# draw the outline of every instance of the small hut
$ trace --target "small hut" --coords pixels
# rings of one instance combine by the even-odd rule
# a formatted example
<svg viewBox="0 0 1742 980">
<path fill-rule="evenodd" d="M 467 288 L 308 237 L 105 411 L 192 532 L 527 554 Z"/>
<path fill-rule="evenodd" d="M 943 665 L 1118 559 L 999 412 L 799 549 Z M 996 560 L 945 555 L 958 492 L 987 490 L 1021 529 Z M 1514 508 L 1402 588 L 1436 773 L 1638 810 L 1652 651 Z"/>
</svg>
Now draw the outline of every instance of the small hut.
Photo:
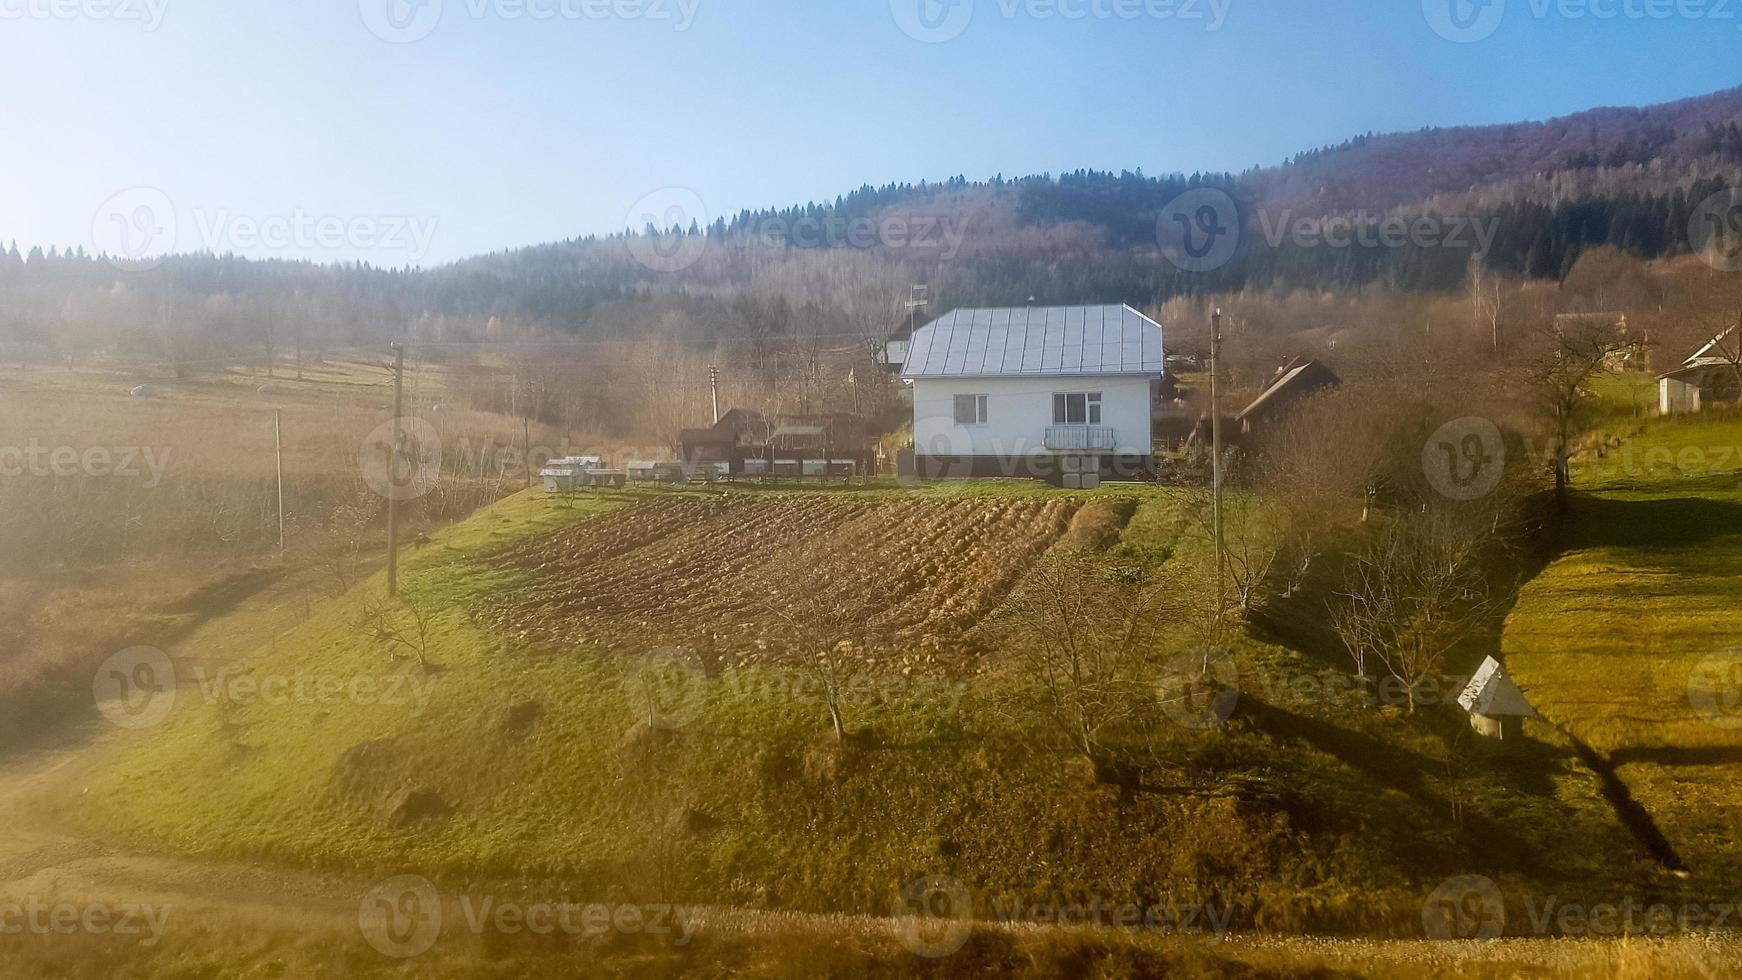
<svg viewBox="0 0 1742 980">
<path fill-rule="evenodd" d="M 1520 688 L 1511 679 L 1498 660 L 1490 656 L 1476 673 L 1457 701 L 1470 714 L 1472 728 L 1483 737 L 1505 742 L 1519 741 L 1523 738 L 1523 719 L 1538 717 Z"/>
</svg>

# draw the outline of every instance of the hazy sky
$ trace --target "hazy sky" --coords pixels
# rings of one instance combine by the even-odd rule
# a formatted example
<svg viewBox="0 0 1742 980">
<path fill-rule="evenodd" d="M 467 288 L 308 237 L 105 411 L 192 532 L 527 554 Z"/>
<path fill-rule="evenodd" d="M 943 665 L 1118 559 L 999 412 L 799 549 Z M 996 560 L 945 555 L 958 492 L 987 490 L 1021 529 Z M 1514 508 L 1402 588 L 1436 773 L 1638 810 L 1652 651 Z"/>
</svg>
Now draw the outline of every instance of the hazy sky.
<svg viewBox="0 0 1742 980">
<path fill-rule="evenodd" d="M 1742 0 L 803 0 L 0 0 L 0 240 L 94 248 L 146 240 L 255 255 L 430 264 L 501 248 L 622 229 L 649 193 L 680 187 L 714 214 L 833 196 L 865 183 L 1079 169 L 1238 170 L 1363 132 L 1539 118 L 1601 105 L 1652 104 L 1742 82 Z"/>
</svg>

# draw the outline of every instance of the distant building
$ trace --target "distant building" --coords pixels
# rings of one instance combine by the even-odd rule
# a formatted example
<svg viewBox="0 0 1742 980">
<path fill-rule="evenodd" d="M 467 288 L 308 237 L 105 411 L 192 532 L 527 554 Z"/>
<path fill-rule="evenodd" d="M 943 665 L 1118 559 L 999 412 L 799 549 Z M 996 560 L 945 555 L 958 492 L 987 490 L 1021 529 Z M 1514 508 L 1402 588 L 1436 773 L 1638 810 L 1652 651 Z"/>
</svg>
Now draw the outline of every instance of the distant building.
<svg viewBox="0 0 1742 980">
<path fill-rule="evenodd" d="M 743 409 L 732 409 L 710 428 L 683 430 L 678 439 L 682 461 L 689 466 L 713 466 L 732 476 L 873 475 L 877 468 L 876 454 L 869 448 L 872 437 L 865 419 L 846 413 L 776 416 Z"/>
<path fill-rule="evenodd" d="M 1505 741 L 1517 741 L 1523 738 L 1522 723 L 1524 719 L 1538 717 L 1520 688 L 1514 683 L 1498 660 L 1490 657 L 1481 666 L 1457 701 L 1470 715 L 1472 728 L 1483 737 Z"/>
<path fill-rule="evenodd" d="M 1207 355 L 1197 352 L 1179 352 L 1177 353 L 1168 353 L 1165 358 L 1165 366 L 1168 371 L 1178 374 L 1199 372 L 1203 370 L 1209 359 Z"/>
<path fill-rule="evenodd" d="M 1240 432 L 1244 436 L 1254 435 L 1281 419 L 1301 400 L 1320 391 L 1339 388 L 1342 382 L 1339 376 L 1319 361 L 1297 357 L 1281 366 L 1257 398 L 1235 418 Z"/>
<path fill-rule="evenodd" d="M 882 350 L 880 360 L 885 370 L 893 375 L 900 376 L 909 354 L 912 338 L 920 325 L 925 322 L 919 314 L 931 304 L 929 285 L 915 284 L 910 287 L 909 299 L 905 304 L 906 312 L 888 338 Z"/>
<path fill-rule="evenodd" d="M 1152 414 L 1164 376 L 1162 325 L 1125 305 L 955 310 L 915 330 L 907 349 L 901 376 L 912 384 L 916 474 L 923 478 L 1013 477 L 1051 479 L 1062 473 L 1130 477 L 1153 472 Z"/>
<path fill-rule="evenodd" d="M 1742 378 L 1738 377 L 1737 361 L 1742 358 L 1729 356 L 1741 353 L 1742 339 L 1737 336 L 1738 328 L 1732 327 L 1698 350 L 1677 369 L 1659 376 L 1660 413 L 1667 415 L 1701 412 L 1709 404 L 1742 400 Z"/>
</svg>

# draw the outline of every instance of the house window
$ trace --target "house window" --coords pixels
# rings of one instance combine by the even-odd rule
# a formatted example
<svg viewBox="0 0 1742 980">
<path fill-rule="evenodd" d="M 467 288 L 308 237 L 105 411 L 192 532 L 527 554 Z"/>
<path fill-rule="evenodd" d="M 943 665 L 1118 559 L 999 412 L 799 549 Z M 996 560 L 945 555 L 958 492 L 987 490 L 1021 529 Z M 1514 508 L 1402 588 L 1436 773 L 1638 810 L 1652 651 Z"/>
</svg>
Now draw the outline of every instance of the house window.
<svg viewBox="0 0 1742 980">
<path fill-rule="evenodd" d="M 1058 393 L 1053 395 L 1054 403 L 1053 412 L 1055 425 L 1101 425 L 1103 420 L 1102 403 L 1102 393 Z"/>
<path fill-rule="evenodd" d="M 955 395 L 954 400 L 954 410 L 955 420 L 958 425 L 970 426 L 987 424 L 988 418 L 988 395 Z"/>
</svg>

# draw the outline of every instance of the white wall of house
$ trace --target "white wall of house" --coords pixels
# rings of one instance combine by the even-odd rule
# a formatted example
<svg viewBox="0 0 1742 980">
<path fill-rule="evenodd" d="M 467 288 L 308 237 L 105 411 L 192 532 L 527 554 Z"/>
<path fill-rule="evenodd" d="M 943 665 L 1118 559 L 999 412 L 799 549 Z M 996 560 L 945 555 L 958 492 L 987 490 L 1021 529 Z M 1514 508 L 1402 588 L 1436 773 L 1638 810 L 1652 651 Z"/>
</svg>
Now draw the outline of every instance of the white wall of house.
<svg viewBox="0 0 1742 980">
<path fill-rule="evenodd" d="M 1701 389 L 1696 385 L 1686 383 L 1676 378 L 1661 378 L 1660 383 L 1660 412 L 1665 415 L 1689 413 L 1696 413 L 1702 410 Z"/>
<path fill-rule="evenodd" d="M 1117 446 L 1110 454 L 1148 456 L 1152 451 L 1151 379 L 1141 376 L 1108 376 L 1088 377 L 1028 376 L 988 378 L 919 378 L 913 382 L 916 451 L 919 456 L 1006 457 L 1060 454 L 1045 451 L 1045 431 L 1054 425 L 1054 393 L 1100 393 L 1102 397 L 1102 427 L 1113 430 Z M 955 416 L 955 395 L 986 395 L 987 419 L 984 425 L 959 425 Z"/>
</svg>

